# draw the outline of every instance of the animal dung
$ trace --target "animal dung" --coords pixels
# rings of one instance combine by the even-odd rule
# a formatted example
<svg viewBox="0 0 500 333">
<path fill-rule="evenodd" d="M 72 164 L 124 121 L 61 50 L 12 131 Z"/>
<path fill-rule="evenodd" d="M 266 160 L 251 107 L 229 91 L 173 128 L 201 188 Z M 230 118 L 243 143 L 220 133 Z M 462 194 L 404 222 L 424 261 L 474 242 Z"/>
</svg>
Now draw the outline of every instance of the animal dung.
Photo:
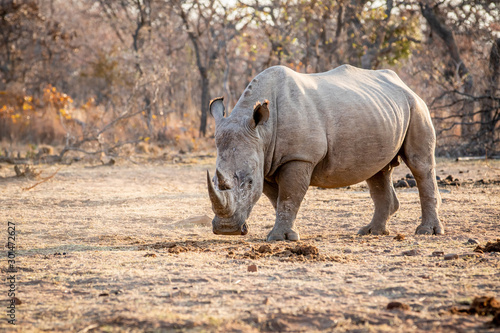
<svg viewBox="0 0 500 333">
<path fill-rule="evenodd" d="M 394 301 L 387 304 L 387 310 L 401 310 L 403 311 L 410 310 L 410 306 L 404 303 L 398 302 L 399 301 Z"/>
</svg>

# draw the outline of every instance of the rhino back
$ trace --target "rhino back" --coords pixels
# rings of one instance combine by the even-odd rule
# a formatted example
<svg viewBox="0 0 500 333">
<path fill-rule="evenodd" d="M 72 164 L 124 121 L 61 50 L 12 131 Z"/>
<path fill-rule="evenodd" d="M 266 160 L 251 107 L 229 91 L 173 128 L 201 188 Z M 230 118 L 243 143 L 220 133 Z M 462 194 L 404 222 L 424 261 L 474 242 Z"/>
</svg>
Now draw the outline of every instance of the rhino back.
<svg viewBox="0 0 500 333">
<path fill-rule="evenodd" d="M 356 183 L 371 177 L 389 163 L 397 154 L 403 143 L 410 119 L 410 112 L 416 96 L 392 71 L 368 71 L 345 65 L 328 72 L 317 74 L 300 74 L 284 67 L 271 69 L 268 74 L 274 83 L 273 89 L 276 106 L 275 113 L 273 148 L 267 150 L 272 153 L 271 164 L 267 169 L 267 176 L 274 174 L 281 165 L 293 160 L 305 161 L 316 165 L 310 185 L 326 187 L 338 187 Z M 266 72 L 261 73 L 265 79 Z"/>
</svg>

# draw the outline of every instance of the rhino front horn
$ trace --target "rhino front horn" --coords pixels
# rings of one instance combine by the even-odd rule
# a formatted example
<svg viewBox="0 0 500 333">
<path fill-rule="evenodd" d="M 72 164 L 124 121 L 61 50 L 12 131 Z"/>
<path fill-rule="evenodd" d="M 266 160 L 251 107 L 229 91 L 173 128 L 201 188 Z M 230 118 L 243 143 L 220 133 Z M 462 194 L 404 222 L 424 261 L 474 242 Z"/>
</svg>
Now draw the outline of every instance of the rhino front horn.
<svg viewBox="0 0 500 333">
<path fill-rule="evenodd" d="M 207 183 L 209 195 L 212 204 L 212 208 L 215 214 L 220 217 L 231 217 L 234 213 L 235 209 L 234 200 L 231 192 L 227 190 L 225 191 L 219 191 L 215 189 L 211 180 L 210 175 L 207 169 Z"/>
</svg>

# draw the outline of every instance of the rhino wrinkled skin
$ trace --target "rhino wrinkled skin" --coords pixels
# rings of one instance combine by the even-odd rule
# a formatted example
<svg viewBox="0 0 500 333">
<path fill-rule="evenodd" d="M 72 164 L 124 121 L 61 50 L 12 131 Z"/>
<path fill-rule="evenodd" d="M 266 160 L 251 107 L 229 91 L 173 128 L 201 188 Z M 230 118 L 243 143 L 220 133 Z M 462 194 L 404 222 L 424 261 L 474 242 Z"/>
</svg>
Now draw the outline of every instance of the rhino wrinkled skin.
<svg viewBox="0 0 500 333">
<path fill-rule="evenodd" d="M 248 232 L 247 218 L 262 192 L 269 198 L 276 211 L 275 225 L 268 235 L 266 240 L 299 240 L 299 233 L 294 225 L 297 212 L 309 186 L 336 188 L 367 181 L 375 208 L 371 222 L 359 230 L 359 234 L 389 234 L 385 223 L 400 207 L 392 182 L 392 171 L 401 158 L 411 170 L 417 182 L 422 210 L 422 221 L 416 230 L 416 234 L 441 234 L 445 231 L 438 217 L 440 198 L 436 182 L 434 155 L 436 136 L 426 104 L 390 70 L 364 70 L 346 64 L 328 72 L 316 74 L 301 74 L 282 66 L 271 67 L 255 77 L 247 87 L 230 115 L 226 117 L 222 97 L 211 100 L 210 111 L 216 122 L 215 138 L 217 149 L 216 173 L 212 180 L 207 172 L 208 190 L 215 216 L 212 222 L 214 234 L 243 235 Z"/>
</svg>

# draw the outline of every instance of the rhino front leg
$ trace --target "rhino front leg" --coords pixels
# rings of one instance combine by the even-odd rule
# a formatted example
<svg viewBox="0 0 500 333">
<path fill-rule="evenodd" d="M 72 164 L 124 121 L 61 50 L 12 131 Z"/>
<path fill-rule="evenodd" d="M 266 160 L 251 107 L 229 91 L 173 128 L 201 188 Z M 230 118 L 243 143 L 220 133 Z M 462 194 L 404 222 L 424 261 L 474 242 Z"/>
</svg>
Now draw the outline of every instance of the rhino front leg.
<svg viewBox="0 0 500 333">
<path fill-rule="evenodd" d="M 272 183 L 267 181 L 264 181 L 263 192 L 268 198 L 276 211 L 277 208 L 277 204 L 279 192 L 278 186 L 276 183 Z"/>
<path fill-rule="evenodd" d="M 276 220 L 273 228 L 267 237 L 267 241 L 285 240 L 298 241 L 300 238 L 298 231 L 294 229 L 294 224 L 298 210 L 309 186 L 313 168 L 311 164 L 306 162 L 293 161 L 287 163 L 280 168 L 277 179 L 278 189 L 278 197 L 276 209 Z"/>
</svg>

